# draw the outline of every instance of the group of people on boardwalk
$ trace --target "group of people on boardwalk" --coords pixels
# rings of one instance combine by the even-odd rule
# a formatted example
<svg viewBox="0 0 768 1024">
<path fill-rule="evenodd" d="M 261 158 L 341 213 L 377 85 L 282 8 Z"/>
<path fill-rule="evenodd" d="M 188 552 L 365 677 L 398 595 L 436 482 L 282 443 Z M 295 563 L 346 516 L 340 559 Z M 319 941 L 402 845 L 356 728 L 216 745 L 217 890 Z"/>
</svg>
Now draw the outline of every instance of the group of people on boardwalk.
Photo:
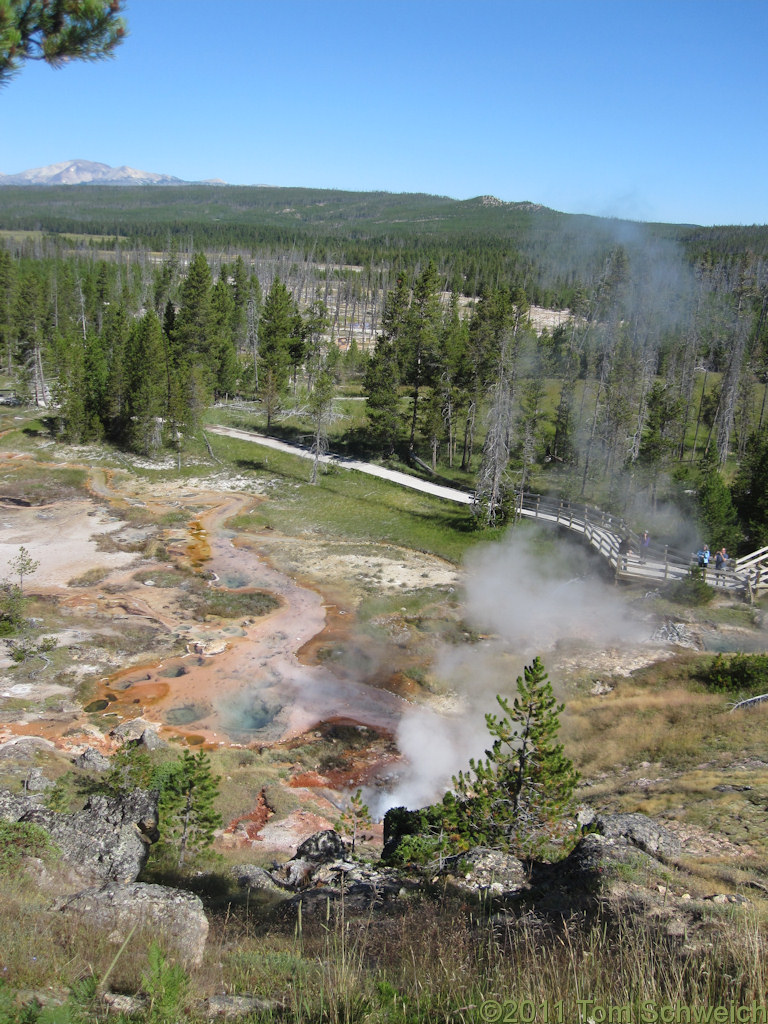
<svg viewBox="0 0 768 1024">
<path fill-rule="evenodd" d="M 716 571 L 719 575 L 726 566 L 729 560 L 729 556 L 724 546 L 715 552 L 713 556 L 708 545 L 704 543 L 693 556 L 697 564 L 706 572 L 712 561 Z M 618 566 L 626 572 L 629 557 L 635 554 L 630 537 L 625 534 L 620 541 L 618 547 Z M 640 537 L 637 557 L 639 564 L 643 565 L 647 563 L 651 543 L 649 531 L 645 530 Z"/>
<path fill-rule="evenodd" d="M 724 546 L 716 552 L 713 560 L 708 544 L 704 544 L 697 552 L 695 556 L 698 566 L 706 571 L 709 566 L 711 561 L 714 560 L 714 565 L 715 569 L 718 574 L 725 568 L 729 559 L 726 549 Z"/>
</svg>

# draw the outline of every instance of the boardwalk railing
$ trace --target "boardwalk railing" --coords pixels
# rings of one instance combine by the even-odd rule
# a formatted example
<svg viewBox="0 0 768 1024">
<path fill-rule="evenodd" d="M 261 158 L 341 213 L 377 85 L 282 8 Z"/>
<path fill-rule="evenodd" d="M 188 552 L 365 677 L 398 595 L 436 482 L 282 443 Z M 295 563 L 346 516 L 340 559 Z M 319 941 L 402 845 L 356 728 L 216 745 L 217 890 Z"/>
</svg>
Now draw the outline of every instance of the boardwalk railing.
<svg viewBox="0 0 768 1024">
<path fill-rule="evenodd" d="M 515 509 L 517 516 L 558 525 L 583 535 L 590 545 L 609 562 L 618 578 L 640 580 L 650 582 L 669 582 L 687 578 L 695 561 L 694 556 L 666 545 L 651 543 L 643 548 L 637 534 L 633 532 L 623 518 L 590 505 L 525 492 L 517 495 Z M 756 570 L 747 558 L 748 567 L 745 571 L 737 562 L 732 568 L 715 569 L 713 565 L 706 567 L 704 571 L 706 581 L 714 586 L 745 593 L 750 599 L 762 589 L 768 589 L 768 547 L 757 553 Z M 619 547 L 623 539 L 627 540 L 629 551 L 620 553 Z"/>
</svg>

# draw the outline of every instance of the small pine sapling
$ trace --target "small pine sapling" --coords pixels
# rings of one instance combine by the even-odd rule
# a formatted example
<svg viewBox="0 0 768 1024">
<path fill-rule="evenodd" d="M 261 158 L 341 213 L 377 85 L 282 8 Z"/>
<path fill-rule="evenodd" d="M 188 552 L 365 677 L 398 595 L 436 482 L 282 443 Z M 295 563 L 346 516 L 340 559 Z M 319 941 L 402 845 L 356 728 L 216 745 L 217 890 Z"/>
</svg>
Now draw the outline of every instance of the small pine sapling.
<svg viewBox="0 0 768 1024">
<path fill-rule="evenodd" d="M 363 800 L 362 791 L 359 787 L 354 794 L 349 797 L 347 804 L 336 824 L 337 830 L 343 835 L 348 836 L 351 840 L 351 852 L 354 853 L 358 836 L 362 830 L 372 825 L 373 821 L 367 806 Z"/>
<path fill-rule="evenodd" d="M 517 692 L 513 701 L 499 695 L 496 699 L 504 715 L 486 714 L 486 724 L 494 741 L 484 759 L 470 761 L 469 770 L 454 778 L 454 790 L 446 794 L 443 803 L 445 827 L 453 843 L 461 849 L 479 845 L 512 850 L 529 856 L 561 833 L 578 779 L 578 774 L 556 740 L 563 706 L 557 703 L 542 663 L 537 656 L 517 680 Z"/>
</svg>

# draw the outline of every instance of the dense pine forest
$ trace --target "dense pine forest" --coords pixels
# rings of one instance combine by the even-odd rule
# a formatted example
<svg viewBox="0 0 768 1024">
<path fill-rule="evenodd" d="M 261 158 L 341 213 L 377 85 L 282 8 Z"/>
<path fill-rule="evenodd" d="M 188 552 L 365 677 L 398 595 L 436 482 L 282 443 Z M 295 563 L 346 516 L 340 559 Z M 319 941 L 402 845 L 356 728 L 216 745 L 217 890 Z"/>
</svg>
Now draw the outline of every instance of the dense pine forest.
<svg viewBox="0 0 768 1024">
<path fill-rule="evenodd" d="M 527 203 L 506 204 L 487 196 L 463 202 L 433 196 L 349 193 L 301 189 L 205 187 L 129 188 L 83 186 L 0 189 L 0 350 L 5 374 L 18 399 L 47 406 L 53 436 L 76 444 L 103 439 L 151 457 L 169 447 L 179 459 L 216 404 L 238 403 L 248 425 L 310 440 L 317 452 L 331 446 L 375 458 L 400 459 L 476 491 L 477 526 L 504 521 L 519 489 L 544 491 L 618 510 L 638 526 L 650 521 L 671 534 L 682 510 L 710 544 L 745 550 L 768 544 L 768 431 L 768 228 L 647 225 L 566 215 Z M 541 309 L 560 311 L 547 322 Z"/>
</svg>

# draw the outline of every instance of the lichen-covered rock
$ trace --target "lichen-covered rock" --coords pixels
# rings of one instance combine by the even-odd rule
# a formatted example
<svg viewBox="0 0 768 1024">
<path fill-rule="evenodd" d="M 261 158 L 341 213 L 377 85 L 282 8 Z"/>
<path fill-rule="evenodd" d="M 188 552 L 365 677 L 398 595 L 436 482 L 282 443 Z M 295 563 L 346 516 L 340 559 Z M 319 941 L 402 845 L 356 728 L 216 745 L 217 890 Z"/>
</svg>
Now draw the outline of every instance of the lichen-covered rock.
<svg viewBox="0 0 768 1024">
<path fill-rule="evenodd" d="M 642 813 L 596 815 L 591 825 L 600 834 L 609 839 L 622 839 L 646 853 L 658 859 L 673 859 L 679 857 L 682 851 L 682 846 L 678 839 L 664 827 Z"/>
<path fill-rule="evenodd" d="M 207 998 L 205 1005 L 206 1016 L 210 1020 L 222 1018 L 229 1020 L 256 1014 L 266 1014 L 270 1018 L 280 1010 L 280 1003 L 276 1000 L 264 999 L 256 996 L 240 995 L 214 995 Z"/>
<path fill-rule="evenodd" d="M 86 771 L 92 771 L 100 773 L 106 771 L 110 765 L 110 759 L 93 748 L 88 747 L 73 760 L 76 767 Z"/>
<path fill-rule="evenodd" d="M 243 864 L 234 866 L 231 870 L 232 875 L 236 878 L 239 888 L 259 890 L 265 892 L 286 896 L 290 891 L 289 887 L 280 882 L 276 881 L 266 869 L 255 865 Z"/>
<path fill-rule="evenodd" d="M 107 933 L 110 942 L 121 946 L 135 925 L 149 930 L 165 949 L 175 954 L 188 967 L 199 966 L 202 961 L 209 925 L 200 899 L 192 893 L 159 885 L 134 882 L 126 884 L 112 882 L 103 886 L 89 888 L 66 899 L 57 908 L 66 915 L 75 915 L 88 922 L 89 927 Z"/>
<path fill-rule="evenodd" d="M 41 807 L 39 799 L 25 795 L 14 794 L 6 790 L 0 790 L 0 820 L 15 822 L 22 820 L 26 814 L 33 808 Z"/>
<path fill-rule="evenodd" d="M 345 859 L 347 851 L 342 838 L 337 832 L 331 829 L 326 829 L 313 834 L 300 844 L 293 858 L 280 868 L 281 881 L 287 886 L 294 889 L 306 887 L 311 882 L 315 884 L 315 876 L 322 865 L 328 865 Z"/>
<path fill-rule="evenodd" d="M 154 750 L 167 747 L 167 742 L 161 739 L 155 726 L 142 719 L 134 719 L 122 723 L 113 729 L 110 734 L 114 738 L 122 740 L 126 745 L 137 746 L 147 750 Z"/>
<path fill-rule="evenodd" d="M 58 813 L 41 805 L 31 797 L 21 797 L 0 790 L 0 819 L 33 823 L 45 830 L 60 850 L 64 861 L 76 874 L 79 886 L 109 880 L 134 881 L 147 862 L 150 844 L 158 838 L 158 819 L 157 794 L 137 790 L 116 799 L 99 794 L 92 795 L 82 810 L 73 814 Z"/>
<path fill-rule="evenodd" d="M 553 866 L 552 870 L 561 881 L 580 888 L 585 887 L 592 889 L 599 883 L 600 877 L 606 873 L 612 865 L 625 861 L 630 848 L 626 842 L 622 842 L 618 848 L 614 841 L 596 833 L 589 833 L 580 840 L 565 860 Z"/>
<path fill-rule="evenodd" d="M 400 891 L 390 892 L 370 882 L 356 881 L 339 887 L 323 886 L 307 889 L 281 904 L 278 909 L 280 916 L 289 918 L 298 914 L 299 906 L 304 917 L 325 915 L 336 908 L 342 909 L 345 915 L 367 912 L 398 896 Z"/>
<path fill-rule="evenodd" d="M 314 834 L 307 839 L 298 847 L 293 860 L 302 860 L 318 864 L 345 858 L 346 850 L 342 837 L 335 830 L 327 829 Z"/>
<path fill-rule="evenodd" d="M 442 873 L 449 876 L 455 886 L 463 890 L 473 892 L 485 891 L 496 895 L 516 893 L 529 888 L 529 880 L 523 863 L 511 854 L 487 848 L 477 847 L 463 854 L 446 858 L 443 864 Z"/>
<path fill-rule="evenodd" d="M 37 767 L 33 767 L 28 772 L 25 779 L 25 790 L 29 793 L 42 793 L 52 788 L 55 784 L 44 775 L 41 769 Z"/>
<path fill-rule="evenodd" d="M 682 849 L 680 842 L 671 833 L 642 814 L 597 815 L 591 825 L 599 830 L 584 835 L 565 860 L 551 866 L 551 872 L 558 881 L 578 890 L 594 891 L 620 873 L 622 865 L 639 866 L 643 864 L 650 869 L 678 856 Z"/>
<path fill-rule="evenodd" d="M 127 720 L 122 722 L 110 731 L 110 736 L 126 743 L 136 742 L 144 733 L 150 727 L 150 723 L 141 718 Z M 145 678 L 149 679 L 148 674 Z"/>
</svg>

